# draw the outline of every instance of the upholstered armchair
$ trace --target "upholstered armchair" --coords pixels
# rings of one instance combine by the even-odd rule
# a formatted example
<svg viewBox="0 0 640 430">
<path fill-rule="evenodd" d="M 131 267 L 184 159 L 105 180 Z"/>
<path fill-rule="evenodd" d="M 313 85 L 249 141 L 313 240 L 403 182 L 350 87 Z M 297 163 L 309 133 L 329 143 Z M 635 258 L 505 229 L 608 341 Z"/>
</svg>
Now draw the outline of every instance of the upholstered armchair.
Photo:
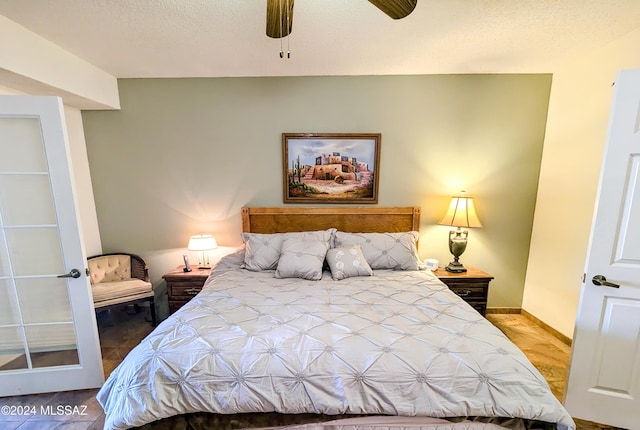
<svg viewBox="0 0 640 430">
<path fill-rule="evenodd" d="M 156 325 L 154 294 L 149 278 L 147 265 L 139 255 L 125 253 L 108 253 L 87 258 L 95 311 L 105 310 L 111 307 L 129 304 L 137 305 L 142 302 L 149 302 L 152 326 Z"/>
</svg>

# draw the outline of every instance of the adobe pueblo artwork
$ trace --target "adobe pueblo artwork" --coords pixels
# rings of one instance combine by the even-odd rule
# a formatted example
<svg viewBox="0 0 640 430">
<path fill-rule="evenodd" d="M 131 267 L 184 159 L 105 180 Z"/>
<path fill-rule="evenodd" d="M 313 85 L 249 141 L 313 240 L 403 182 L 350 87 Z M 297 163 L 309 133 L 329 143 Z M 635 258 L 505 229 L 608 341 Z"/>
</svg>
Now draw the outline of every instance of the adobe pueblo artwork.
<svg viewBox="0 0 640 430">
<path fill-rule="evenodd" d="M 317 134 L 283 133 L 283 185 L 284 203 L 377 203 L 378 199 L 379 159 L 381 134 Z"/>
</svg>

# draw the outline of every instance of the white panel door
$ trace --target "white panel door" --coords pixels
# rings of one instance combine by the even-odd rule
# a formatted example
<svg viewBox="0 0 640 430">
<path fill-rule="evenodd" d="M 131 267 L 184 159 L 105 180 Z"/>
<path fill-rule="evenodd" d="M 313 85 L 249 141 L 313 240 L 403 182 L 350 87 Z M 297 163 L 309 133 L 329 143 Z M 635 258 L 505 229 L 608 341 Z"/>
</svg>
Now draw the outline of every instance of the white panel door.
<svg viewBox="0 0 640 430">
<path fill-rule="evenodd" d="M 615 93 L 602 169 L 591 237 L 575 330 L 571 362 L 565 399 L 565 404 L 572 416 L 624 428 L 640 428 L 640 171 L 640 70 L 621 71 L 615 83 Z"/>
<path fill-rule="evenodd" d="M 0 96 L 0 396 L 16 395 L 99 387 L 104 380 L 100 349 L 90 287 L 86 271 L 86 258 L 80 233 L 62 102 L 57 97 Z"/>
</svg>

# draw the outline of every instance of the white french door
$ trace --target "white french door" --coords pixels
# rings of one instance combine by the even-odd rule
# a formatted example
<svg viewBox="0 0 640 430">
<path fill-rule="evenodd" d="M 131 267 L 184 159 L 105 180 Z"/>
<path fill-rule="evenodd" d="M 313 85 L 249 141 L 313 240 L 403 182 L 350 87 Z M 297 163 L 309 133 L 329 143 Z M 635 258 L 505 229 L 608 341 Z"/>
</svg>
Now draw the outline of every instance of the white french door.
<svg viewBox="0 0 640 430">
<path fill-rule="evenodd" d="M 572 416 L 624 428 L 640 428 L 640 69 L 620 72 L 615 84 L 615 93 L 592 230 L 573 343 L 572 357 L 565 399 L 565 404 Z"/>
<path fill-rule="evenodd" d="M 56 97 L 0 96 L 0 396 L 16 395 L 99 387 L 104 380 L 100 349 L 90 287 L 86 272 L 86 257 L 80 233 L 62 101 Z"/>
</svg>

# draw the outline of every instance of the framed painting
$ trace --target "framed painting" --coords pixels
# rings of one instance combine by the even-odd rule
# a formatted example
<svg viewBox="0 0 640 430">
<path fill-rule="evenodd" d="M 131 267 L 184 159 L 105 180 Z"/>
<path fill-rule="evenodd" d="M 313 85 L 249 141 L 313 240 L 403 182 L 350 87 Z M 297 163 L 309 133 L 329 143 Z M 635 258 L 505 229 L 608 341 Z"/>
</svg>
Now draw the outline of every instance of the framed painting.
<svg viewBox="0 0 640 430">
<path fill-rule="evenodd" d="M 325 133 L 314 134 L 296 133 L 282 133 L 283 153 L 283 187 L 284 203 L 378 203 L 379 166 L 381 134 L 347 134 Z"/>
</svg>

